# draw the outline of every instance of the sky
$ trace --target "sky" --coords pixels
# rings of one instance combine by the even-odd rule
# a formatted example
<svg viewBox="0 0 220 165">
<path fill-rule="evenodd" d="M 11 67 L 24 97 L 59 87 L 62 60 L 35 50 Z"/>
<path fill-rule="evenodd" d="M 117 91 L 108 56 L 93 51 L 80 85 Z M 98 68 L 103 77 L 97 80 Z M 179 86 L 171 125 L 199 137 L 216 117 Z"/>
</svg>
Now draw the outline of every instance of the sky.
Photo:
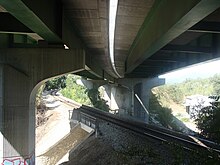
<svg viewBox="0 0 220 165">
<path fill-rule="evenodd" d="M 212 76 L 216 74 L 220 74 L 220 59 L 210 62 L 207 62 L 202 64 L 198 64 L 191 67 L 188 67 L 184 69 L 182 69 L 172 72 L 162 75 L 159 76 L 159 78 L 165 78 L 166 80 L 166 84 L 170 84 L 183 82 L 184 80 L 189 79 L 203 78 L 207 78 Z"/>
</svg>

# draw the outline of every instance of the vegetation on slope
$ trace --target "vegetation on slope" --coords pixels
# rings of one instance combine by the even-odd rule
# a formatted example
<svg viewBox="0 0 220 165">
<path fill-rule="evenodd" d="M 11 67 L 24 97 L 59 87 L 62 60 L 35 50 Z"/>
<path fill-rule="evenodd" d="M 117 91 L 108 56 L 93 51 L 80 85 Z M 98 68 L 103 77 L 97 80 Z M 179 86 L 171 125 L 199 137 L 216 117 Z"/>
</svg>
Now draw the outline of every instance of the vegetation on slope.
<svg viewBox="0 0 220 165">
<path fill-rule="evenodd" d="M 62 89 L 66 87 L 66 82 L 67 76 L 63 75 L 65 76 L 62 76 L 48 80 L 45 84 L 45 86 L 44 90 L 50 91 L 51 90 L 58 90 Z"/>
<path fill-rule="evenodd" d="M 212 78 L 208 78 L 206 79 L 201 79 L 189 80 L 191 79 L 186 80 L 183 82 L 178 84 L 174 84 L 166 85 L 158 87 L 157 93 L 158 91 L 159 93 L 157 94 L 161 96 L 160 97 L 165 99 L 166 100 L 171 100 L 177 103 L 177 104 L 181 104 L 183 103 L 186 96 L 189 96 L 197 94 L 203 95 L 207 96 L 212 95 L 215 93 L 214 90 L 214 84 Z M 220 80 L 220 75 L 219 78 Z"/>
<path fill-rule="evenodd" d="M 46 82 L 46 84 L 44 90 L 50 91 L 50 90 L 54 91 L 53 90 L 57 91 L 60 90 L 60 92 L 63 96 L 73 100 L 79 103 L 86 105 L 93 106 L 104 111 L 109 111 L 109 107 L 106 103 L 106 101 L 102 99 L 100 95 L 100 91 L 97 89 L 99 88 L 87 89 L 85 86 L 77 84 L 77 80 L 80 80 L 81 78 L 80 76 L 69 74 L 69 75 L 56 78 L 50 80 Z"/>
<path fill-rule="evenodd" d="M 220 75 L 216 75 L 212 77 L 204 79 L 188 80 L 184 81 L 183 83 L 166 85 L 158 87 L 153 90 L 153 95 L 150 102 L 151 109 L 151 113 L 157 114 L 157 119 L 162 125 L 166 127 L 172 124 L 172 116 L 171 112 L 168 108 L 170 103 L 174 102 L 180 105 L 183 105 L 185 98 L 189 96 L 198 94 L 207 96 L 214 95 L 220 95 Z M 219 103 L 213 103 L 212 106 L 207 107 L 202 109 L 197 117 L 196 117 L 195 121 L 199 130 L 201 131 L 201 134 L 207 137 L 220 142 L 220 130 L 219 126 L 220 122 L 220 107 Z M 157 104 L 154 103 L 157 102 Z"/>
<path fill-rule="evenodd" d="M 36 127 L 43 125 L 47 120 L 48 118 L 46 116 L 46 109 L 47 111 L 45 103 L 42 100 L 42 93 L 45 86 L 43 84 L 38 90 L 37 94 L 36 95 L 35 105 L 36 117 Z"/>
<path fill-rule="evenodd" d="M 211 104 L 213 105 L 212 106 L 206 107 L 201 109 L 201 110 L 198 116 L 195 120 L 196 124 L 197 122 L 197 126 L 201 131 L 201 133 L 200 134 L 210 139 L 219 143 L 220 143 L 220 108 L 220 103 L 216 102 Z"/>
<path fill-rule="evenodd" d="M 99 92 L 98 88 L 95 88 L 91 89 L 87 89 L 86 92 L 88 96 L 94 107 L 100 109 L 104 111 L 109 112 L 110 109 L 105 100 L 101 98 L 100 91 Z"/>
<path fill-rule="evenodd" d="M 160 121 L 158 122 L 163 126 L 167 128 L 171 126 L 172 122 L 172 116 L 173 118 L 172 114 L 171 109 L 161 105 L 157 96 L 158 95 L 156 95 L 152 93 L 152 95 L 149 103 L 150 105 L 149 104 L 150 108 L 149 111 L 151 115 L 150 120 L 150 122 L 154 123 L 155 121 L 152 120 Z"/>
<path fill-rule="evenodd" d="M 92 104 L 88 96 L 87 95 L 86 91 L 87 91 L 86 87 L 83 86 L 76 83 L 77 79 L 81 79 L 81 77 L 76 75 L 70 74 L 69 74 L 66 79 L 66 87 L 60 90 L 61 94 L 65 97 L 69 98 L 79 103 L 87 105 L 92 105 Z"/>
</svg>

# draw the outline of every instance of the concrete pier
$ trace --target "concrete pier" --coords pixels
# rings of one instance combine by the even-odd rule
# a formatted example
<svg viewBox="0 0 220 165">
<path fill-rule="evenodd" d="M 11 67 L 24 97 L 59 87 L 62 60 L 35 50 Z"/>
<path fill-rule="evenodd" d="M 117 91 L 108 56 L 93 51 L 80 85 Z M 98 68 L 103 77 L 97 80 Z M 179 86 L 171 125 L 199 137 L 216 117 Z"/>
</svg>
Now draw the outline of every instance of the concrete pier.
<svg viewBox="0 0 220 165">
<path fill-rule="evenodd" d="M 43 84 L 47 79 L 67 73 L 76 72 L 84 69 L 84 54 L 83 50 L 66 51 L 62 49 L 53 50 L 49 49 L 1 49 L 0 52 L 1 57 L 0 72 L 0 142 L 1 146 L 0 153 L 0 163 L 4 165 L 9 164 L 28 164 L 35 165 L 35 100 L 37 91 L 41 84 Z M 62 58 L 62 60 L 57 60 Z"/>
</svg>

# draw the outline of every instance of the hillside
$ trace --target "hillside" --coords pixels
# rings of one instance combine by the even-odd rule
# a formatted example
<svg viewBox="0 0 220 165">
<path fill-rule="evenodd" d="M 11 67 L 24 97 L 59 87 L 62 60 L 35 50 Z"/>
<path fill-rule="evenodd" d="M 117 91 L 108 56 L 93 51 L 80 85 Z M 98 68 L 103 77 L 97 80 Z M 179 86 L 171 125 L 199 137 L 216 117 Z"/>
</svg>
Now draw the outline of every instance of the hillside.
<svg viewBox="0 0 220 165">
<path fill-rule="evenodd" d="M 209 78 L 203 79 L 187 80 L 181 83 L 177 84 L 170 84 L 162 86 L 157 87 L 152 90 L 152 96 L 150 100 L 150 112 L 152 117 L 153 123 L 158 122 L 157 124 L 161 125 L 165 127 L 170 128 L 174 130 L 187 133 L 192 132 L 188 130 L 191 130 L 195 132 L 198 132 L 194 121 L 190 119 L 188 114 L 186 112 L 184 105 L 185 97 L 193 95 L 197 95 L 197 94 L 206 96 L 215 95 L 219 94 L 220 75 L 216 75 Z"/>
</svg>

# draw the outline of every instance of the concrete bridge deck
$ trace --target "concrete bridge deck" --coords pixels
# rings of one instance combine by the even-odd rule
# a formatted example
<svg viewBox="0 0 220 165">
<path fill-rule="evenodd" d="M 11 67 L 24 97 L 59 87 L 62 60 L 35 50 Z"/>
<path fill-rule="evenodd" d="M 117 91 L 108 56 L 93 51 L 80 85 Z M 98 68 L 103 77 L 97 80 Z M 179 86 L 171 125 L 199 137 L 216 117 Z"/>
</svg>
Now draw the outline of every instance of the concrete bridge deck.
<svg viewBox="0 0 220 165">
<path fill-rule="evenodd" d="M 163 79 L 156 81 L 150 79 L 169 71 L 206 61 L 219 58 L 220 4 L 219 0 L 148 0 L 119 0 L 117 4 L 112 5 L 118 7 L 115 11 L 116 19 L 112 20 L 111 3 L 118 1 L 98 0 L 40 0 L 36 1 L 28 0 L 0 0 L 0 92 L 0 120 L 1 140 L 0 163 L 4 157 L 23 157 L 28 164 L 34 164 L 35 151 L 35 129 L 35 101 L 35 97 L 38 87 L 50 78 L 69 73 L 74 73 L 96 81 L 96 86 L 106 83 L 107 94 L 113 105 L 119 103 L 121 110 L 125 107 L 131 107 L 131 114 L 141 117 L 147 115 L 134 111 L 134 106 L 139 106 L 134 97 L 136 93 L 142 100 L 147 100 L 143 103 L 147 108 L 148 92 L 152 87 L 163 83 Z M 115 33 L 110 35 L 111 30 Z"/>
</svg>

